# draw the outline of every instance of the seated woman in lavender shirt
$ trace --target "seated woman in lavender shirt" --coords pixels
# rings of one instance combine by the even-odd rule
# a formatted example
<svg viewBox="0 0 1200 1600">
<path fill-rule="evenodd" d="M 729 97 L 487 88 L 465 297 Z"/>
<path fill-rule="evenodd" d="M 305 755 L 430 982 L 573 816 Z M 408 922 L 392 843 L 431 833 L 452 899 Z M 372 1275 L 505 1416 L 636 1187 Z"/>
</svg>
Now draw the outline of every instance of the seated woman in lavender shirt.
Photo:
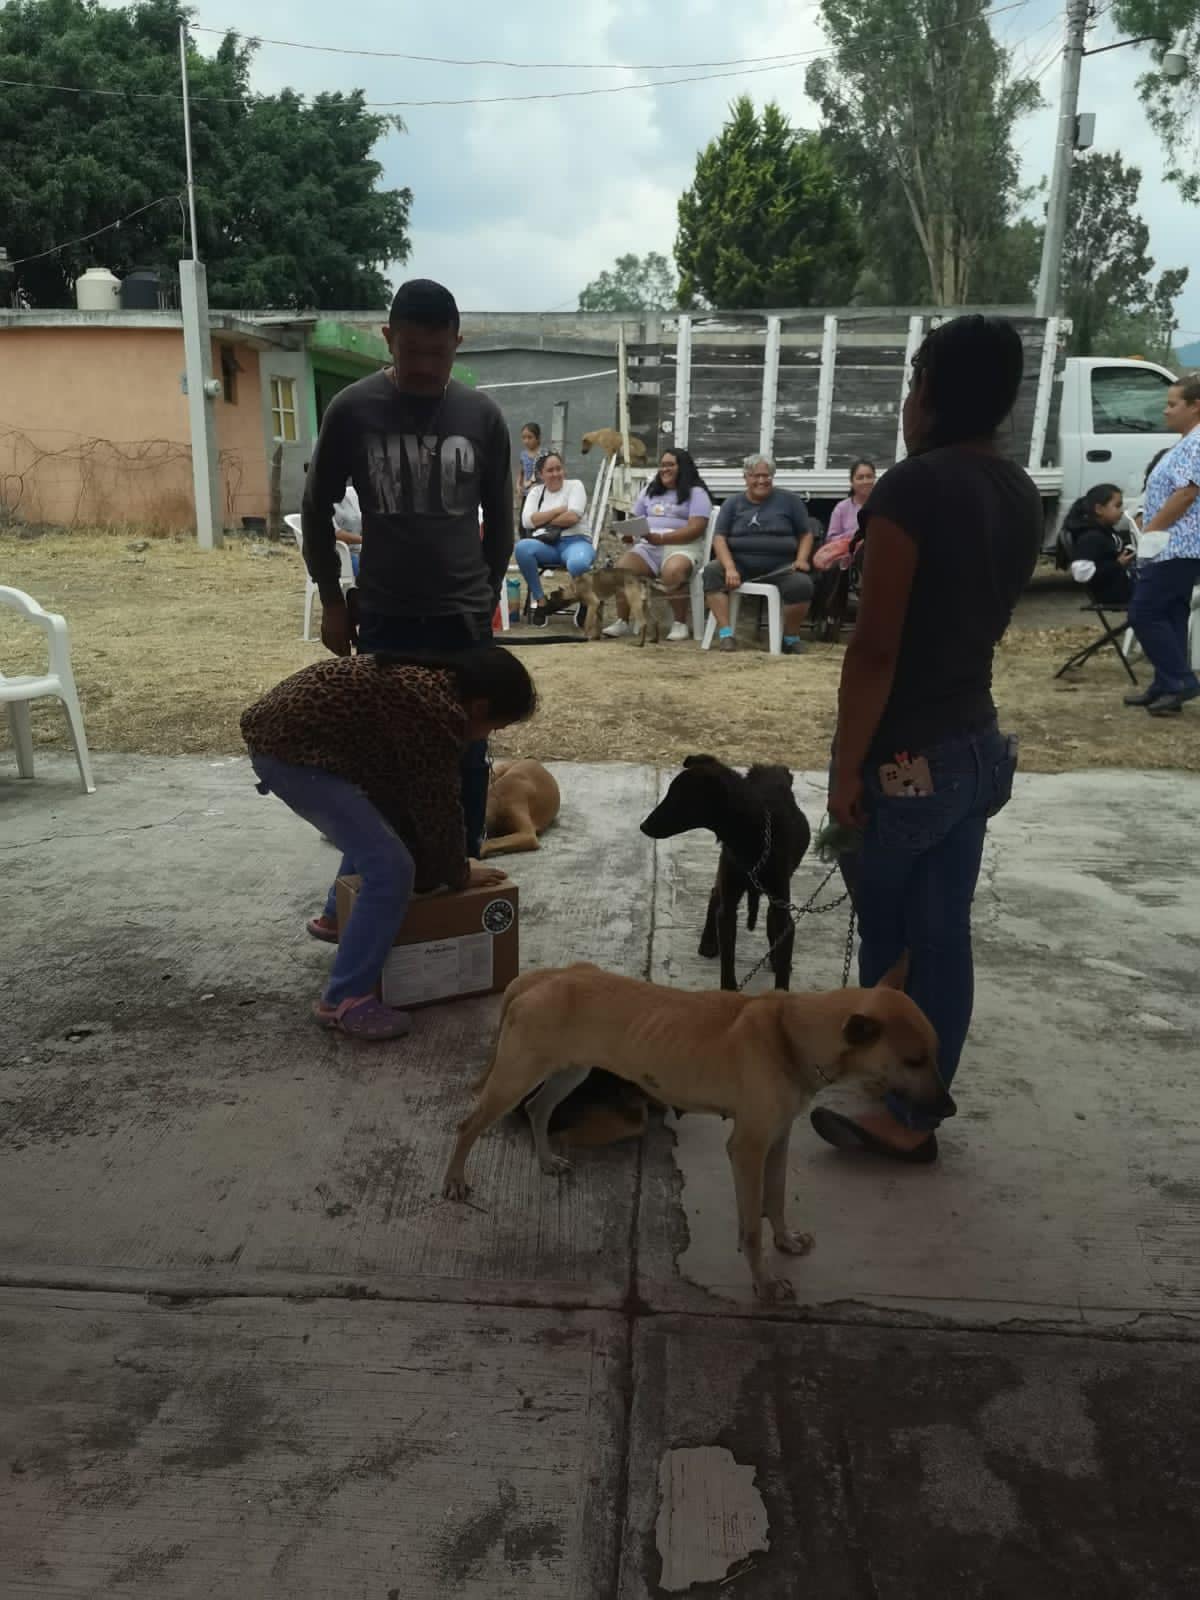
<svg viewBox="0 0 1200 1600">
<path fill-rule="evenodd" d="M 851 549 L 859 529 L 859 514 L 875 485 L 877 474 L 874 463 L 864 458 L 853 462 L 850 471 L 851 495 L 836 505 L 831 515 L 826 537 L 814 560 L 817 571 L 824 571 L 835 565 L 845 568 L 849 565 Z"/>
<path fill-rule="evenodd" d="M 663 451 L 657 475 L 634 503 L 632 516 L 647 518 L 649 533 L 618 560 L 617 567 L 657 578 L 670 593 L 668 599 L 674 618 L 668 641 L 687 640 L 690 632 L 686 619 L 689 600 L 686 588 L 696 562 L 703 557 L 703 542 L 712 508 L 711 496 L 690 453 L 682 448 Z M 602 630 L 607 637 L 620 637 L 631 632 L 625 598 L 617 597 L 618 620 Z"/>
</svg>

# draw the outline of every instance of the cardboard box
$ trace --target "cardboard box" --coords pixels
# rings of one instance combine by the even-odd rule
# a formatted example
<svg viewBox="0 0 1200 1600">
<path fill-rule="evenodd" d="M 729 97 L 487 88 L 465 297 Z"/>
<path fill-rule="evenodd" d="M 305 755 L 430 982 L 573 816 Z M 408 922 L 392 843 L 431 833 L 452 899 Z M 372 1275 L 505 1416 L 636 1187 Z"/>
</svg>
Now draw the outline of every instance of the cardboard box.
<svg viewBox="0 0 1200 1600">
<path fill-rule="evenodd" d="M 379 995 L 385 1003 L 405 1010 L 466 997 L 503 991 L 519 971 L 518 888 L 506 878 L 499 886 L 456 893 L 438 893 L 414 897 L 385 964 Z M 342 877 L 337 880 L 337 913 L 339 929 L 344 929 L 352 913 L 360 884 L 358 877 Z"/>
</svg>

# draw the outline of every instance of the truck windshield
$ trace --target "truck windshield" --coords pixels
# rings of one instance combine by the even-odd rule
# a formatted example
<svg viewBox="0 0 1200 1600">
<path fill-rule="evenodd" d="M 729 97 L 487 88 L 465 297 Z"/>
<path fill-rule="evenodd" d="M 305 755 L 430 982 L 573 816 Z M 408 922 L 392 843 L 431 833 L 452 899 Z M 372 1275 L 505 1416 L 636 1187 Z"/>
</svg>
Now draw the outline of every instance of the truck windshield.
<svg viewBox="0 0 1200 1600">
<path fill-rule="evenodd" d="M 1096 434 L 1160 433 L 1167 431 L 1163 413 L 1170 381 L 1166 376 L 1152 369 L 1128 367 L 1098 367 L 1091 371 L 1092 427 Z"/>
</svg>

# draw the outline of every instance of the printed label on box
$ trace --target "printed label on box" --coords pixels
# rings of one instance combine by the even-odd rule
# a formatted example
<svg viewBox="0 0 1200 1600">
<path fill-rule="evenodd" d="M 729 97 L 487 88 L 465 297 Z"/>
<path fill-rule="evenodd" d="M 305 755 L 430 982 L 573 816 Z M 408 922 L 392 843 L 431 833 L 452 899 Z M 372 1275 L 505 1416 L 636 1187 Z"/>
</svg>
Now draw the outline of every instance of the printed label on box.
<svg viewBox="0 0 1200 1600">
<path fill-rule="evenodd" d="M 384 965 L 381 988 L 383 1003 L 396 1006 L 414 1005 L 490 989 L 493 981 L 493 952 L 491 935 L 482 933 L 450 939 L 394 946 Z"/>
</svg>

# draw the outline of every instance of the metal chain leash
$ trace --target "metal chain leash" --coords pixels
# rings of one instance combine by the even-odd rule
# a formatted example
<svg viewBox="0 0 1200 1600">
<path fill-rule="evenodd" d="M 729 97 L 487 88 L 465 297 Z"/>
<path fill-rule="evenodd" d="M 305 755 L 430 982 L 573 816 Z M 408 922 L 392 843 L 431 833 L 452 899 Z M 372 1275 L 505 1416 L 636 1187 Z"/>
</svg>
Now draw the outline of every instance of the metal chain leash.
<svg viewBox="0 0 1200 1600">
<path fill-rule="evenodd" d="M 840 868 L 835 863 L 802 906 L 773 897 L 762 884 L 760 874 L 769 856 L 772 842 L 772 828 L 770 812 L 766 811 L 764 822 L 764 845 L 758 861 L 753 869 L 741 868 L 754 889 L 770 906 L 787 912 L 788 926 L 770 946 L 765 954 L 746 974 L 738 985 L 739 993 L 765 967 L 780 944 L 795 931 L 797 918 L 807 915 L 822 915 L 839 908 L 851 900 L 848 889 L 829 903 L 819 906 L 815 903 Z M 847 988 L 852 965 L 856 922 L 855 911 L 851 908 L 843 966 L 842 987 Z"/>
</svg>

